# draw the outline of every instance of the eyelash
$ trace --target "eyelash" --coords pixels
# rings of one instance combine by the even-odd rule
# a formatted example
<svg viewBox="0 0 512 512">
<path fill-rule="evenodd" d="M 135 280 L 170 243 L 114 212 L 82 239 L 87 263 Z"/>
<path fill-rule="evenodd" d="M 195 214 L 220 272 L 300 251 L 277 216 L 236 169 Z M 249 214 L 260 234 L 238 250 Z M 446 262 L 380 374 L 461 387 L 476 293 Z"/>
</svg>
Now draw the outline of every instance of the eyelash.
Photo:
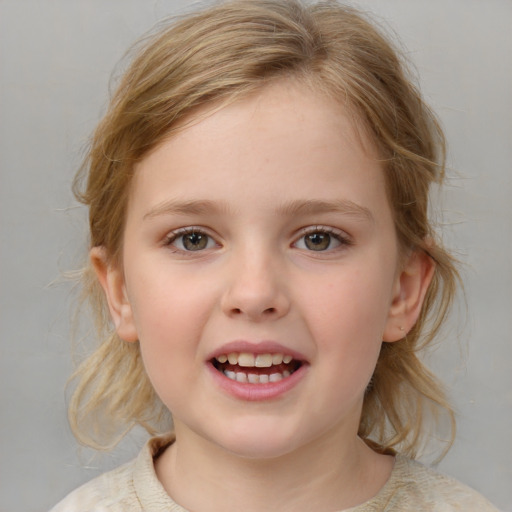
<svg viewBox="0 0 512 512">
<path fill-rule="evenodd" d="M 173 245 L 176 241 L 187 236 L 193 235 L 197 235 L 206 237 L 207 241 L 205 242 L 208 244 L 213 241 L 216 246 L 217 244 L 212 236 L 208 234 L 204 228 L 196 227 L 190 227 L 182 228 L 170 233 L 165 239 L 164 244 L 165 246 L 171 248 L 175 252 L 188 253 L 201 252 L 212 247 L 206 247 L 195 251 L 177 247 Z"/>
<path fill-rule="evenodd" d="M 303 250 L 310 252 L 317 252 L 321 253 L 337 251 L 350 246 L 353 245 L 352 240 L 343 232 L 327 226 L 315 226 L 311 227 L 303 228 L 300 233 L 300 237 L 295 240 L 294 245 L 296 246 L 300 240 L 302 240 L 309 235 L 314 235 L 318 234 L 327 235 L 330 237 L 330 241 L 335 240 L 340 244 L 336 247 L 316 251 L 312 249 L 304 248 Z"/>
<path fill-rule="evenodd" d="M 349 237 L 342 232 L 331 227 L 321 226 L 303 228 L 300 232 L 300 236 L 293 242 L 292 246 L 308 252 L 316 252 L 320 253 L 331 252 L 353 245 Z M 218 245 L 214 238 L 203 228 L 194 226 L 190 227 L 182 228 L 171 233 L 165 238 L 164 245 L 170 248 L 175 252 L 185 253 L 190 254 L 195 252 L 199 253 L 212 248 L 211 243 Z M 177 247 L 172 245 L 178 240 L 191 235 L 197 235 L 200 237 L 205 237 L 206 243 L 205 247 L 199 248 L 196 250 L 188 250 L 184 247 Z M 327 235 L 329 238 L 327 248 L 316 250 L 307 247 L 307 242 L 303 242 L 306 247 L 298 247 L 299 242 L 309 235 Z M 334 239 L 339 245 L 333 248 L 329 247 Z M 185 243 L 182 240 L 182 245 Z"/>
</svg>

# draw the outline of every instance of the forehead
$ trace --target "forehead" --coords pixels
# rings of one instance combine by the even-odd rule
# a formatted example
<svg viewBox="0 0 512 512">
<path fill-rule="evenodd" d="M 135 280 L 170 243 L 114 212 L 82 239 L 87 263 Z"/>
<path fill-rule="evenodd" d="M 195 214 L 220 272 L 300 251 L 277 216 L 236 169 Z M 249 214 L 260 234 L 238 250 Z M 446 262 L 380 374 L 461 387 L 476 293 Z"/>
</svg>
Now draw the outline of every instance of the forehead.
<svg viewBox="0 0 512 512">
<path fill-rule="evenodd" d="M 261 123 L 276 122 L 287 119 L 308 120 L 313 129 L 313 123 L 322 124 L 330 124 L 334 129 L 341 128 L 345 136 L 350 136 L 357 145 L 370 156 L 378 158 L 379 151 L 375 142 L 375 138 L 365 119 L 339 90 L 333 90 L 325 85 L 320 78 L 313 76 L 307 77 L 291 75 L 272 79 L 262 85 L 256 85 L 247 92 L 236 90 L 225 98 L 215 99 L 181 114 L 179 119 L 168 132 L 167 136 L 163 136 L 141 160 L 145 159 L 161 146 L 171 139 L 183 140 L 180 134 L 187 131 L 187 136 L 194 133 L 198 136 L 205 136 L 209 130 L 214 131 L 216 122 L 222 119 L 231 119 L 236 130 L 235 113 L 245 110 L 248 115 L 239 122 Z M 329 116 L 324 115 L 326 110 L 330 112 Z"/>
<path fill-rule="evenodd" d="M 344 192 L 339 178 L 345 173 L 346 188 L 368 202 L 368 195 L 383 193 L 383 175 L 376 151 L 364 128 L 352 111 L 324 94 L 317 93 L 308 88 L 289 81 L 280 81 L 267 86 L 226 106 L 213 105 L 196 112 L 180 124 L 179 129 L 160 144 L 136 166 L 131 202 L 135 202 L 148 191 L 147 199 L 155 203 L 166 200 L 170 192 L 177 197 L 189 194 L 192 190 L 208 199 L 215 199 L 214 193 L 231 198 L 245 194 L 250 190 L 253 195 L 260 190 L 266 199 L 279 196 L 293 200 L 299 195 L 318 195 L 320 199 L 338 199 Z"/>
</svg>

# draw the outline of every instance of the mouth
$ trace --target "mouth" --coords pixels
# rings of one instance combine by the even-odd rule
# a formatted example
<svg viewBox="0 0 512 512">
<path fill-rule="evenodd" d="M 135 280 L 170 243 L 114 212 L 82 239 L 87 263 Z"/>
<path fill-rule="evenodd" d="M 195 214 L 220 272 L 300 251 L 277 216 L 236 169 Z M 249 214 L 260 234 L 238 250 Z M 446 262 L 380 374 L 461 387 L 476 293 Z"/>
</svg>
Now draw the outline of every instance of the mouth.
<svg viewBox="0 0 512 512">
<path fill-rule="evenodd" d="M 240 383 L 255 384 L 265 384 L 278 382 L 289 377 L 299 369 L 303 365 L 302 361 L 295 359 L 290 355 L 281 353 L 268 353 L 256 354 L 248 352 L 232 352 L 224 354 L 220 354 L 212 358 L 210 361 L 213 367 L 229 379 Z"/>
</svg>

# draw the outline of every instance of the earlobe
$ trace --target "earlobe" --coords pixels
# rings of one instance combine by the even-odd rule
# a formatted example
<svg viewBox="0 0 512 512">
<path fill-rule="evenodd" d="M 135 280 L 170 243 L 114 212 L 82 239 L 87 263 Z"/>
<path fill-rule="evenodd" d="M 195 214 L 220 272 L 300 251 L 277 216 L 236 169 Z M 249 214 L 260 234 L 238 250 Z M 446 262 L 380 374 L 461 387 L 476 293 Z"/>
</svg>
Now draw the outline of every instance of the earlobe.
<svg viewBox="0 0 512 512">
<path fill-rule="evenodd" d="M 383 341 L 392 342 L 400 340 L 409 332 L 416 322 L 420 314 L 423 303 L 434 273 L 435 267 L 435 263 L 424 251 L 416 250 L 411 253 L 408 258 L 406 263 L 397 277 L 394 285 L 393 298 L 383 336 Z"/>
<path fill-rule="evenodd" d="M 115 326 L 117 333 L 122 340 L 129 342 L 133 342 L 138 340 L 138 336 L 133 317 L 132 307 L 128 299 L 122 269 L 109 263 L 106 251 L 104 247 L 93 247 L 90 252 L 90 259 L 100 283 L 106 296 L 112 320 Z"/>
</svg>

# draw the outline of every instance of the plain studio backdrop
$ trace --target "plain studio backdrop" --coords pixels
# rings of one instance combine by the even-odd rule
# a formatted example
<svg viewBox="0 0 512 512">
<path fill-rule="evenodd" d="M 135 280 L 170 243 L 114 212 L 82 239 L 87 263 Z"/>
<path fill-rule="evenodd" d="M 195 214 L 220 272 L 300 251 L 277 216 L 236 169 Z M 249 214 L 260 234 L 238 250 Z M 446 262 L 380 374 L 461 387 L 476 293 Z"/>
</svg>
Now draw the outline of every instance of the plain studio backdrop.
<svg viewBox="0 0 512 512">
<path fill-rule="evenodd" d="M 76 206 L 70 191 L 71 180 L 79 164 L 85 141 L 106 108 L 110 75 L 129 46 L 161 18 L 190 8 L 190 2 L 174 0 L 0 0 L 0 415 L 0 511 L 5 512 L 45 511 L 80 483 L 136 455 L 144 437 L 139 431 L 131 435 L 111 454 L 97 456 L 91 451 L 78 448 L 67 424 L 65 386 L 72 369 L 70 331 L 71 285 L 55 283 L 64 271 L 78 267 L 85 251 L 86 217 L 84 209 Z M 432 365 L 448 385 L 458 413 L 458 435 L 455 444 L 439 468 L 479 490 L 502 509 L 512 511 L 512 334 L 512 64 L 512 2 L 508 0 L 360 0 L 351 3 L 375 13 L 389 29 L 397 31 L 420 77 L 422 90 L 441 118 L 449 143 L 450 184 L 441 201 L 444 212 L 444 237 L 465 264 L 468 312 L 447 334 L 432 358 Z"/>
</svg>

